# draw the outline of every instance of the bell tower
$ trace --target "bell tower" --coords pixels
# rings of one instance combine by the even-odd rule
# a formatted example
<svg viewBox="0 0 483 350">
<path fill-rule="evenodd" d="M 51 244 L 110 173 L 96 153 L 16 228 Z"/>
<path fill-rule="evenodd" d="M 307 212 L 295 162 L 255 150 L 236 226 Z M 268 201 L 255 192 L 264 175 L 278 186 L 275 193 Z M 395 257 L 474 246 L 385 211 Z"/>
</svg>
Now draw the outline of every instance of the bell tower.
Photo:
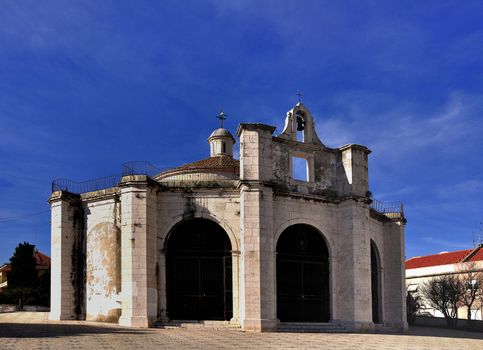
<svg viewBox="0 0 483 350">
<path fill-rule="evenodd" d="M 228 156 L 233 157 L 233 147 L 235 143 L 235 140 L 231 133 L 227 129 L 223 128 L 223 122 L 227 116 L 222 110 L 217 118 L 220 120 L 220 127 L 213 132 L 208 139 L 210 146 L 210 157 L 223 156 Z"/>
</svg>

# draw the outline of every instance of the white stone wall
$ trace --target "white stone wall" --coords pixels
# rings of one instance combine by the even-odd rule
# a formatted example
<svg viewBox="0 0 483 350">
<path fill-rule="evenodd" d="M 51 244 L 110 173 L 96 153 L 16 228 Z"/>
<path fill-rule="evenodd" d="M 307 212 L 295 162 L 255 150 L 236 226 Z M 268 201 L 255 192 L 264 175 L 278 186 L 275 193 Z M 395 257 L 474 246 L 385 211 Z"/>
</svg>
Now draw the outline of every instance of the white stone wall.
<svg viewBox="0 0 483 350">
<path fill-rule="evenodd" d="M 258 124 L 241 124 L 238 133 L 240 140 L 240 180 L 230 188 L 185 188 L 160 186 L 146 176 L 125 176 L 118 188 L 99 192 L 98 196 L 83 196 L 85 221 L 86 259 L 86 318 L 92 320 L 118 320 L 121 325 L 136 327 L 148 327 L 158 320 L 167 321 L 165 246 L 170 234 L 179 222 L 195 218 L 202 218 L 214 221 L 224 229 L 231 241 L 233 272 L 233 323 L 238 324 L 245 330 L 256 331 L 277 329 L 276 248 L 278 239 L 284 230 L 293 224 L 308 224 L 318 230 L 328 244 L 330 259 L 330 317 L 332 322 L 344 325 L 351 330 L 365 331 L 374 328 L 372 319 L 371 270 L 371 241 L 376 246 L 380 257 L 380 275 L 381 321 L 397 328 L 405 328 L 404 257 L 404 225 L 372 216 L 368 204 L 368 188 L 367 147 L 350 145 L 337 149 L 326 148 L 317 137 L 310 113 L 300 104 L 306 117 L 305 143 L 296 142 L 294 110 L 288 113 L 286 128 L 280 138 L 273 138 L 274 127 Z M 53 195 L 51 199 L 52 215 L 52 319 L 76 318 L 72 259 L 78 234 L 73 217 L 75 209 L 68 200 Z M 309 182 L 292 180 L 290 156 L 303 154 L 310 162 Z"/>
<path fill-rule="evenodd" d="M 157 192 L 149 186 L 149 179 L 145 176 L 128 176 L 123 179 L 121 190 L 121 250 L 122 310 L 119 324 L 134 327 L 147 327 L 153 325 L 157 319 L 157 277 L 156 273 L 157 241 L 156 237 L 157 227 Z"/>
<path fill-rule="evenodd" d="M 73 268 L 72 263 L 72 256 L 74 253 L 74 246 L 77 233 L 74 224 L 74 208 L 72 207 L 68 198 L 62 198 L 62 193 L 58 192 L 53 194 L 50 199 L 51 211 L 51 307 L 49 315 L 49 320 L 56 320 L 75 319 L 77 315 L 75 309 L 75 291 L 72 279 Z"/>
</svg>

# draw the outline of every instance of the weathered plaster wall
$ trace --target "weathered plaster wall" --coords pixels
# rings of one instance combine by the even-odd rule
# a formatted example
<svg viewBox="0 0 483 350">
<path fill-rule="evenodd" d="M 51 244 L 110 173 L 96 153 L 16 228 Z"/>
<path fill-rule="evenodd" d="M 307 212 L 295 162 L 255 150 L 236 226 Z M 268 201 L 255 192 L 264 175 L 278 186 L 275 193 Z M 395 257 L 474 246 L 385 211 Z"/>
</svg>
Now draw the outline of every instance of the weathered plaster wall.
<svg viewBox="0 0 483 350">
<path fill-rule="evenodd" d="M 120 315 L 121 309 L 120 293 L 121 291 L 121 262 L 120 257 L 121 253 L 120 220 L 120 203 L 115 196 L 108 199 L 95 201 L 85 203 L 87 242 L 86 271 L 86 320 L 117 322 Z"/>
</svg>

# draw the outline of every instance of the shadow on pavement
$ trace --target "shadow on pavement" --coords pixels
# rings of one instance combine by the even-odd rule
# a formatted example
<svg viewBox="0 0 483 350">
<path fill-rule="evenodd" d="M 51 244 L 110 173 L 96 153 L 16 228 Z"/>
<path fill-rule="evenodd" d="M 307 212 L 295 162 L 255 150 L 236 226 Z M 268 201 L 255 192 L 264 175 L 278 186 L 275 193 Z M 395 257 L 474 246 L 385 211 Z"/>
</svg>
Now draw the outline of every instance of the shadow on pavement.
<svg viewBox="0 0 483 350">
<path fill-rule="evenodd" d="M 147 329 L 133 329 L 113 327 L 100 326 L 80 324 L 81 325 L 71 324 L 56 324 L 18 323 L 0 323 L 0 338 L 41 338 L 46 337 L 50 338 L 55 337 L 60 337 L 84 335 L 105 334 L 123 334 L 140 335 L 153 332 L 153 330 Z"/>
<path fill-rule="evenodd" d="M 436 337 L 449 338 L 455 338 L 478 339 L 483 340 L 483 333 L 477 332 L 472 332 L 461 330 L 456 330 L 443 328 L 420 326 L 411 326 L 408 332 L 386 333 L 379 333 L 382 334 L 408 336 Z"/>
</svg>

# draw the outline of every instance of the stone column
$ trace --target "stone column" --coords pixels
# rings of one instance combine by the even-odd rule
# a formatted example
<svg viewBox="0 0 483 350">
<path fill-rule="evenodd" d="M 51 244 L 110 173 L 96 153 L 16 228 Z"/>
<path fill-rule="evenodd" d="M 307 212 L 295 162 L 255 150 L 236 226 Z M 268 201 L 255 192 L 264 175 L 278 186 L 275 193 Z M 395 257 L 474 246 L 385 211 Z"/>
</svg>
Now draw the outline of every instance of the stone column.
<svg viewBox="0 0 483 350">
<path fill-rule="evenodd" d="M 70 193 L 58 191 L 53 193 L 49 199 L 49 203 L 51 207 L 51 302 L 49 320 L 63 320 L 76 319 L 79 311 L 78 306 L 81 301 L 77 300 L 81 292 L 76 289 L 80 287 L 77 282 L 78 277 L 75 264 L 78 257 L 78 251 L 75 250 L 82 248 L 77 246 L 83 219 L 80 204 L 79 197 Z"/>
<path fill-rule="evenodd" d="M 384 269 L 384 294 L 385 312 L 384 323 L 388 326 L 401 330 L 407 330 L 408 326 L 406 318 L 406 298 L 405 275 L 405 269 L 404 264 L 405 260 L 404 231 L 404 222 L 390 222 L 384 224 L 384 256 L 382 257 Z"/>
<path fill-rule="evenodd" d="M 164 323 L 168 322 L 170 320 L 167 316 L 167 300 L 166 277 L 166 251 L 161 249 L 158 253 L 158 268 L 157 275 L 158 281 L 157 279 L 158 301 L 158 316 L 160 321 Z"/>
<path fill-rule="evenodd" d="M 277 326 L 275 295 L 275 268 L 273 234 L 273 195 L 270 183 L 272 176 L 272 135 L 274 128 L 270 126 L 259 124 L 241 124 L 238 131 L 241 145 L 240 152 L 240 170 L 241 176 L 240 196 L 241 252 L 240 275 L 240 322 L 243 330 L 250 331 L 256 331 L 275 330 Z"/>
<path fill-rule="evenodd" d="M 336 275 L 332 278 L 337 279 L 336 285 L 335 306 L 332 315 L 334 322 L 343 324 L 348 329 L 354 331 L 361 331 L 373 329 L 372 315 L 371 274 L 370 243 L 369 211 L 367 205 L 361 201 L 350 199 L 340 203 L 340 227 L 337 250 L 338 262 L 338 271 L 331 271 Z"/>
<path fill-rule="evenodd" d="M 157 319 L 157 285 L 156 281 L 157 243 L 156 194 L 149 184 L 149 177 L 142 175 L 124 176 L 121 183 L 121 271 L 122 309 L 119 324 L 132 327 L 150 327 Z"/>
<path fill-rule="evenodd" d="M 240 296 L 239 298 L 240 291 L 240 287 L 239 283 L 240 279 L 240 251 L 232 251 L 232 282 L 233 304 L 233 316 L 230 321 L 235 324 L 239 324 L 240 322 L 239 309 L 240 311 Z"/>
</svg>

